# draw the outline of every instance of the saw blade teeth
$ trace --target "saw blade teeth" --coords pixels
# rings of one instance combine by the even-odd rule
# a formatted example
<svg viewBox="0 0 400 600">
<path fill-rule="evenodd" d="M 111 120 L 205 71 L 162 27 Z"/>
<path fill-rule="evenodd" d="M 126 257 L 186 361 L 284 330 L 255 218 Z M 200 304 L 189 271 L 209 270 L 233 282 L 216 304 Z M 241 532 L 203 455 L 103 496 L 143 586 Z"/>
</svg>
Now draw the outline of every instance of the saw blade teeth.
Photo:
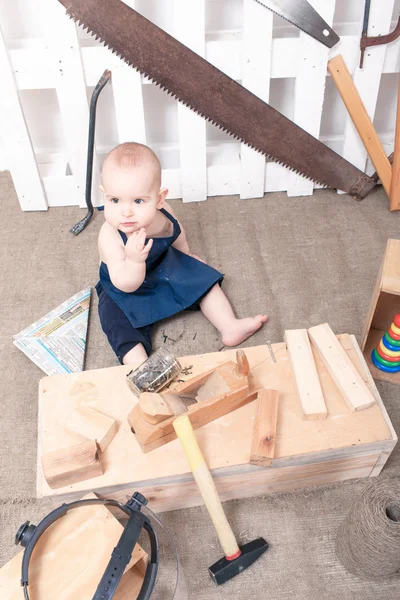
<svg viewBox="0 0 400 600">
<path fill-rule="evenodd" d="M 255 0 L 267 10 L 269 10 L 281 18 L 285 20 L 296 28 L 309 35 L 311 35 L 305 29 L 298 24 L 294 23 L 288 16 L 284 16 L 280 14 L 275 10 L 272 7 L 268 6 L 268 7 L 259 0 Z"/>
<path fill-rule="evenodd" d="M 244 144 L 264 156 L 266 160 L 274 162 L 294 173 L 324 187 L 330 187 L 323 183 L 314 179 L 309 172 L 307 168 L 305 173 L 299 171 L 295 168 L 269 154 L 261 148 L 256 147 L 238 134 L 231 131 L 214 119 L 208 117 L 203 111 L 192 106 L 190 102 L 181 100 L 176 94 L 168 89 L 168 84 L 158 82 L 154 77 L 149 75 L 141 68 L 132 62 L 132 56 L 128 59 L 113 48 L 99 35 L 92 31 L 90 27 L 84 23 L 74 9 L 72 8 L 66 10 L 67 16 L 86 32 L 91 35 L 114 55 L 116 56 L 147 79 L 150 83 L 158 86 L 162 91 L 170 96 L 217 128 L 234 139 Z M 260 0 L 256 0 L 261 4 Z"/>
</svg>

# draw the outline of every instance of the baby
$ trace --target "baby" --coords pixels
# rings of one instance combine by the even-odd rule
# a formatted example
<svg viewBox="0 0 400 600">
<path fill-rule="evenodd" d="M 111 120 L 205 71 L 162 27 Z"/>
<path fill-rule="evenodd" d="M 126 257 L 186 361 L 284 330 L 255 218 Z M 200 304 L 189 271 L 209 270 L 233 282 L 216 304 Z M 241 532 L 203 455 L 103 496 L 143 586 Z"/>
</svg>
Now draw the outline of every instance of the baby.
<svg viewBox="0 0 400 600">
<path fill-rule="evenodd" d="M 99 314 L 102 328 L 119 360 L 124 364 L 136 364 L 146 360 L 152 349 L 151 336 L 153 324 L 186 309 L 199 309 L 221 334 L 223 345 L 236 346 L 249 337 L 267 321 L 266 315 L 237 319 L 228 300 L 220 286 L 224 275 L 191 254 L 184 229 L 165 200 L 168 192 L 167 188 L 161 188 L 161 168 L 159 160 L 149 147 L 135 143 L 125 143 L 118 146 L 108 154 L 103 166 L 101 189 L 104 195 L 104 210 L 105 222 L 100 230 L 98 244 L 101 263 L 100 270 L 100 280 L 96 287 L 99 298 Z"/>
</svg>

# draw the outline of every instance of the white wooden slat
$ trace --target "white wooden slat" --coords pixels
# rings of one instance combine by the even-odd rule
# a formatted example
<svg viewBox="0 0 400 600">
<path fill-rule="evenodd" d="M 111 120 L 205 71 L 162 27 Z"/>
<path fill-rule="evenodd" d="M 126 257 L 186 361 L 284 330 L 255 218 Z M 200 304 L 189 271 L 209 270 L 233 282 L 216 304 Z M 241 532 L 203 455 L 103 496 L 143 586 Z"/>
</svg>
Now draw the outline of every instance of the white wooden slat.
<svg viewBox="0 0 400 600">
<path fill-rule="evenodd" d="M 167 187 L 169 191 L 167 198 L 172 199 L 182 198 L 182 193 L 181 176 L 180 169 L 162 169 L 162 183 L 163 187 Z"/>
<path fill-rule="evenodd" d="M 111 67 L 112 73 L 112 83 L 119 143 L 133 141 L 139 143 L 146 144 L 146 133 L 142 87 L 141 74 L 130 67 L 118 58 L 114 57 L 115 61 Z"/>
<path fill-rule="evenodd" d="M 271 60 L 273 14 L 259 3 L 252 0 L 244 0 L 243 39 L 243 74 L 242 85 L 267 103 L 269 99 Z M 265 180 L 265 156 L 242 143 L 241 146 L 240 195 L 242 199 L 264 196 Z"/>
<path fill-rule="evenodd" d="M 9 57 L 11 61 L 18 89 L 50 89 L 55 87 L 56 69 L 51 51 L 44 41 L 37 47 L 9 49 Z M 242 80 L 244 66 L 242 58 L 244 49 L 242 41 L 229 41 L 222 40 L 206 42 L 206 59 L 236 80 Z M 272 42 L 271 73 L 271 79 L 296 77 L 300 58 L 299 48 L 301 44 L 301 38 L 274 38 Z M 99 78 L 99 74 L 106 64 L 110 64 L 110 57 L 115 58 L 104 45 L 81 47 L 81 53 L 87 86 L 95 86 Z M 359 60 L 359 36 L 342 36 L 340 43 L 340 51 L 350 71 L 354 70 Z M 400 71 L 400 38 L 387 46 L 383 69 L 383 73 L 395 73 Z M 151 84 L 148 78 L 141 76 L 142 85 Z M 42 68 L 37 70 L 37 64 Z"/>
<path fill-rule="evenodd" d="M 327 64 L 329 49 L 325 46 L 304 32 L 300 32 L 300 41 L 298 69 L 296 78 L 295 89 L 294 122 L 316 138 L 319 137 L 327 73 Z M 289 197 L 313 195 L 314 182 L 296 173 L 291 172 L 289 185 L 287 193 Z M 328 24 L 332 26 L 335 7 L 335 0 L 310 0 L 310 3 Z"/>
<path fill-rule="evenodd" d="M 47 22 L 46 32 L 48 45 L 56 62 L 56 71 L 57 75 L 55 85 L 61 114 L 66 145 L 66 155 L 75 184 L 74 193 L 75 203 L 82 207 L 86 206 L 85 196 L 86 174 L 88 129 L 89 123 L 89 114 L 86 83 L 80 53 L 80 48 L 75 23 L 65 15 L 65 10 L 62 5 L 52 0 L 43 0 Z M 98 163 L 95 151 L 93 171 L 92 192 L 92 201 L 94 205 L 98 205 L 100 198 L 99 185 L 100 181 Z M 103 74 L 104 66 L 98 73 L 98 79 Z"/>
<path fill-rule="evenodd" d="M 110 68 L 112 71 L 112 84 L 114 99 L 119 143 L 133 141 L 139 143 L 146 144 L 146 134 L 141 74 L 132 68 L 119 58 L 109 52 L 109 59 L 112 59 L 112 64 Z M 136 0 L 124 0 L 125 4 L 135 9 Z"/>
<path fill-rule="evenodd" d="M 34 151 L 20 102 L 2 31 L 0 26 L 0 79 L 1 83 L 0 104 L 0 132 L 7 159 L 7 165 L 11 172 L 14 184 L 22 210 L 26 211 L 41 210 L 47 210 L 47 204 L 37 165 Z"/>
<path fill-rule="evenodd" d="M 180 161 L 182 192 L 183 202 L 202 201 L 207 199 L 206 128 L 206 123 L 204 119 L 180 103 L 178 103 L 178 114 L 180 149 Z M 174 13 L 176 37 L 183 43 L 201 56 L 205 57 L 205 0 L 193 0 L 189 2 L 185 0 L 174 0 Z"/>
<path fill-rule="evenodd" d="M 265 192 L 280 191 L 287 191 L 289 183 L 290 171 L 285 167 L 278 163 L 272 162 L 266 163 L 265 188 Z"/>
<path fill-rule="evenodd" d="M 387 46 L 383 68 L 383 73 L 396 73 L 400 72 L 400 37 L 396 41 L 391 43 Z"/>
<path fill-rule="evenodd" d="M 387 50 L 387 46 L 384 45 L 368 48 L 365 54 L 363 70 L 358 68 L 359 60 L 359 54 L 356 68 L 353 77 L 354 82 L 368 114 L 373 122 L 376 107 L 382 72 L 385 61 L 385 57 Z M 359 168 L 364 171 L 366 166 L 367 153 L 362 142 L 350 117 L 347 115 L 344 140 L 343 155 L 347 160 Z M 395 0 L 386 0 L 383 8 L 382 3 L 372 1 L 371 5 L 368 35 L 375 36 L 385 34 L 390 31 L 392 14 Z M 360 13 L 360 33 L 362 29 L 362 21 L 363 15 Z"/>
</svg>

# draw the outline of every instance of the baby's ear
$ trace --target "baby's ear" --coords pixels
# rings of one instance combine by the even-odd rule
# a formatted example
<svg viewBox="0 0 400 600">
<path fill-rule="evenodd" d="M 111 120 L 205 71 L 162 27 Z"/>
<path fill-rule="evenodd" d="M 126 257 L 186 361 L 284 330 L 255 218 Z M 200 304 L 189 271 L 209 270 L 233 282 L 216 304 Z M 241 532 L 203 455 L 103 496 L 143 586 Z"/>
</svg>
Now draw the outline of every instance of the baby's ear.
<svg viewBox="0 0 400 600">
<path fill-rule="evenodd" d="M 168 188 L 161 188 L 158 195 L 157 206 L 159 208 L 161 208 L 163 206 L 169 191 Z"/>
<path fill-rule="evenodd" d="M 102 193 L 104 193 L 104 188 L 100 183 L 99 188 Z"/>
</svg>

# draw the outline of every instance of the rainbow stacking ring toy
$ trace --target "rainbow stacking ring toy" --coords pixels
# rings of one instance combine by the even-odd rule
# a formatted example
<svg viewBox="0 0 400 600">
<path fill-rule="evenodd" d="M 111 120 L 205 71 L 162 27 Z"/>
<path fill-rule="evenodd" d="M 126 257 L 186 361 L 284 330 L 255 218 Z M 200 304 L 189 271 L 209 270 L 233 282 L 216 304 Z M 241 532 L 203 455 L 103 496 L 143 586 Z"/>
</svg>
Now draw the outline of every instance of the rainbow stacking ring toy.
<svg viewBox="0 0 400 600">
<path fill-rule="evenodd" d="M 396 314 L 390 327 L 371 354 L 371 358 L 374 365 L 381 370 L 390 373 L 395 373 L 400 371 L 400 313 Z"/>
</svg>

